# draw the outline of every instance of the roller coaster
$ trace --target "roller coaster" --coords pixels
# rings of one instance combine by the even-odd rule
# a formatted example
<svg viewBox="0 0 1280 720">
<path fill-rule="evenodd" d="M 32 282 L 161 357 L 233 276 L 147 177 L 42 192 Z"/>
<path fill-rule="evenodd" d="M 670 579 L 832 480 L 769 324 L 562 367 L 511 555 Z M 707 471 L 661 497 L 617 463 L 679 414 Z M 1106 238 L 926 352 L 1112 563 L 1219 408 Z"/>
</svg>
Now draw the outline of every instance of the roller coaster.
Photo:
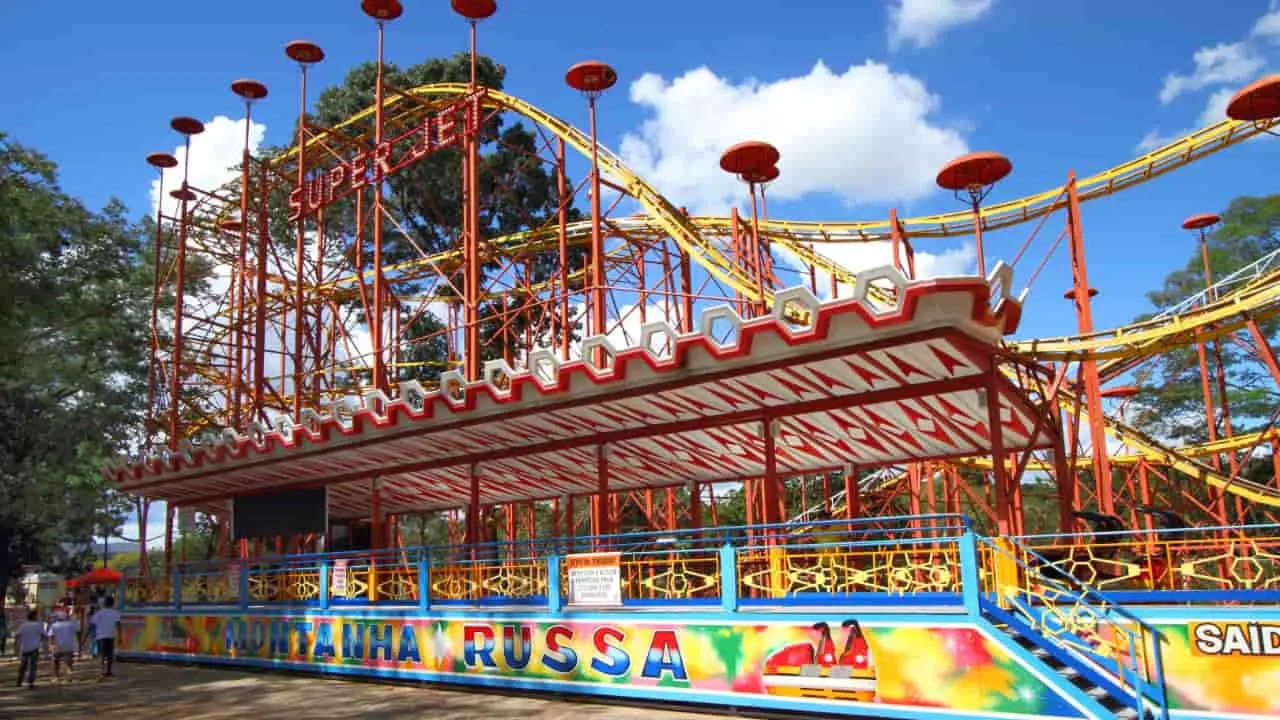
<svg viewBox="0 0 1280 720">
<path fill-rule="evenodd" d="M 607 316 L 589 329 L 625 345 L 635 344 L 639 326 L 655 315 L 690 332 L 695 312 L 718 301 L 730 303 L 745 318 L 769 313 L 775 292 L 797 280 L 818 292 L 818 276 L 831 282 L 824 294 L 848 295 L 856 288 L 859 274 L 823 256 L 821 248 L 838 243 L 893 242 L 897 265 L 908 274 L 913 242 L 1009 228 L 1079 211 L 1079 204 L 1144 183 L 1269 131 L 1277 120 L 1219 122 L 1115 167 L 1046 191 L 968 211 L 885 221 L 817 222 L 686 214 L 587 133 L 533 105 L 491 88 L 456 83 L 387 90 L 385 99 L 330 128 L 306 126 L 307 141 L 271 158 L 252 158 L 242 181 L 204 191 L 184 182 L 172 195 L 182 203 L 180 216 L 159 216 L 166 238 L 156 289 L 174 283 L 179 256 L 204 256 L 227 275 L 227 293 L 185 309 L 180 363 L 162 359 L 157 332 L 152 428 L 168 425 L 174 444 L 202 433 L 238 427 L 360 396 L 368 386 L 394 392 L 400 377 L 432 385 L 443 371 L 466 366 L 467 336 L 475 353 L 479 327 L 497 327 L 478 353 L 518 367 L 533 350 L 555 342 L 566 359 L 576 352 L 584 308 L 598 301 Z M 275 220 L 248 201 L 254 193 L 281 194 L 300 170 L 321 176 L 352 153 L 367 152 L 378 119 L 383 137 L 397 137 L 477 95 L 485 123 L 507 115 L 532 124 L 537 134 L 540 166 L 554 167 L 559 179 L 558 210 L 523 229 L 478 238 L 470 253 L 483 252 L 487 285 L 473 291 L 470 325 L 458 285 L 469 255 L 465 241 L 425 249 L 383 204 L 377 211 L 418 256 L 374 268 L 369 260 L 371 241 L 347 227 L 336 232 L 329 248 L 322 217 L 319 242 L 307 238 L 290 258 L 272 246 L 263 265 L 253 256 L 250 231 Z M 1256 326 L 1280 312 L 1277 255 L 1272 253 L 1166 312 L 1127 326 L 1056 338 L 1005 341 L 1004 346 L 1019 363 L 1095 365 L 1099 385 L 1063 384 L 1056 401 L 1077 424 L 1102 407 L 1085 399 L 1170 348 L 1225 341 L 1246 330 L 1253 334 L 1254 352 L 1275 373 L 1274 356 Z M 1258 506 L 1280 507 L 1280 492 L 1222 471 L 1221 457 L 1275 441 L 1274 427 L 1197 446 L 1170 448 L 1105 414 L 1090 427 L 1124 443 L 1127 451 L 1109 459 L 1118 466 L 1163 466 Z M 565 166 L 567 148 L 598 161 L 589 175 L 617 196 L 597 220 L 566 221 L 576 193 Z M 534 265 L 562 261 L 590 246 L 595 232 L 603 236 L 605 287 L 591 286 L 589 261 L 533 276 Z M 873 486 L 880 494 L 902 494 L 906 471 L 880 477 Z M 439 327 L 410 338 L 407 325 L 428 311 L 438 316 Z M 414 361 L 415 347 L 445 346 L 443 357 Z M 375 309 L 386 316 L 381 347 L 371 339 Z M 960 458 L 955 467 L 990 468 L 990 461 Z M 370 286 L 376 284 L 385 299 L 375 308 Z M 381 357 L 381 377 L 372 377 L 371 358 Z M 280 372 L 269 373 L 263 358 L 279 361 Z M 892 293 L 892 288 L 871 284 L 871 294 Z M 1044 471 L 1051 464 L 1035 459 L 1027 466 Z M 638 213 L 620 215 L 625 202 L 633 203 Z"/>
<path fill-rule="evenodd" d="M 766 187 L 787 170 L 787 159 L 764 138 L 726 147 L 719 166 L 746 183 L 750 212 L 690 215 L 599 142 L 599 101 L 619 80 L 611 66 L 593 59 L 568 68 L 565 84 L 586 97 L 587 131 L 483 82 L 477 28 L 497 11 L 493 0 L 452 0 L 471 32 L 469 81 L 396 88 L 382 59 L 386 30 L 404 10 L 396 0 L 362 1 L 378 32 L 376 73 L 367 108 L 325 125 L 308 103 L 307 72 L 326 55 L 310 40 L 285 46 L 301 77 L 295 144 L 270 157 L 250 153 L 249 120 L 268 88 L 248 78 L 230 84 L 245 108 L 245 143 L 237 179 L 214 189 L 193 186 L 184 162 L 205 128 L 196 117 L 174 117 L 183 156 L 149 154 L 161 187 L 154 247 L 155 281 L 145 443 L 103 468 L 108 479 L 139 499 L 141 527 L 154 500 L 167 502 L 164 568 L 142 565 L 120 588 L 133 618 L 120 643 L 128 655 L 358 674 L 816 712 L 931 717 L 935 707 L 976 717 L 1170 717 L 1184 710 L 1275 716 L 1274 694 L 1218 686 L 1213 657 L 1280 655 L 1280 624 L 1256 620 L 1280 592 L 1280 408 L 1245 433 L 1233 425 L 1221 348 L 1232 343 L 1280 388 L 1280 369 L 1268 335 L 1280 310 L 1280 248 L 1217 278 L 1206 251 L 1218 215 L 1193 215 L 1183 227 L 1198 234 L 1205 267 L 1204 291 L 1121 328 L 1095 329 L 1081 208 L 1273 131 L 1280 118 L 1280 76 L 1241 89 L 1221 121 L 1111 169 L 1011 201 L 985 202 L 1013 165 L 998 153 L 971 153 L 941 168 L 937 185 L 969 200 L 963 212 L 872 221 L 810 222 L 768 217 Z M 1191 348 L 1198 360 L 1208 440 L 1179 446 L 1151 436 L 1125 417 L 1156 359 Z M 1070 337 L 1013 339 L 1037 276 L 1066 244 L 1078 332 Z M 914 256 L 921 241 L 974 236 L 978 274 L 920 278 Z M 199 511 L 217 528 L 206 563 L 175 556 L 174 521 Z M 883 267 L 845 268 L 828 256 L 847 243 L 887 243 L 892 261 Z M 986 258 L 983 234 L 1032 228 L 1014 258 Z M 410 518 L 433 518 L 447 536 L 413 543 L 406 528 Z M 1038 266 L 1017 290 L 1014 272 L 1047 244 Z M 1041 236 L 1052 219 L 1063 224 L 1056 239 Z M 1241 621 L 1224 603 L 1256 612 Z"/>
</svg>

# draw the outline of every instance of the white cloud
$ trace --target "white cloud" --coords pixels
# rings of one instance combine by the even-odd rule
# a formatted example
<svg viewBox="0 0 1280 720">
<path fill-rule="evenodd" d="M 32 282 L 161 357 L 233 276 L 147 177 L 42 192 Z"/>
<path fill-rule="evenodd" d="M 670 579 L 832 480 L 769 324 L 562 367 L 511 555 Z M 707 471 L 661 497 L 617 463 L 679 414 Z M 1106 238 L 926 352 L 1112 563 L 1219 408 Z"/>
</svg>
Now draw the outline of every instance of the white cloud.
<svg viewBox="0 0 1280 720">
<path fill-rule="evenodd" d="M 245 132 L 244 119 L 235 120 L 219 115 L 206 122 L 204 133 L 192 136 L 190 149 L 188 183 L 197 188 L 208 191 L 216 189 L 238 177 L 234 168 L 241 162 Z M 176 216 L 178 211 L 178 201 L 168 195 L 182 185 L 185 156 L 184 144 L 178 144 L 173 151 L 173 155 L 178 161 L 178 166 L 164 171 L 164 209 L 167 214 Z M 250 127 L 250 151 L 255 153 L 265 135 L 266 125 L 255 122 Z M 156 210 L 161 181 L 152 180 L 150 194 L 152 214 Z"/>
<path fill-rule="evenodd" d="M 1164 146 L 1173 141 L 1181 137 L 1185 132 L 1174 133 L 1165 135 L 1156 130 L 1151 130 L 1146 133 L 1136 146 L 1136 151 L 1142 153 L 1148 152 Z"/>
<path fill-rule="evenodd" d="M 934 192 L 934 177 L 939 166 L 968 149 L 959 132 L 932 119 L 941 102 L 920 80 L 870 60 L 836 75 L 820 60 L 807 75 L 765 82 L 750 79 L 736 85 L 702 66 L 670 81 L 648 72 L 631 85 L 630 98 L 653 113 L 637 131 L 623 135 L 620 153 L 632 167 L 675 202 L 697 213 L 718 213 L 746 196 L 740 181 L 719 169 L 718 158 L 727 147 L 747 139 L 765 140 L 779 148 L 781 177 L 769 187 L 770 199 L 789 200 L 813 193 L 831 192 L 849 203 L 906 201 Z"/>
<path fill-rule="evenodd" d="M 241 162 L 245 139 L 245 119 L 234 120 L 220 115 L 205 122 L 204 132 L 191 137 L 189 157 L 183 144 L 176 145 L 172 153 L 179 165 L 164 171 L 163 185 L 164 197 L 160 198 L 161 182 L 158 178 L 151 181 L 150 189 L 151 213 L 156 213 L 157 203 L 162 203 L 165 214 L 174 218 L 180 213 L 180 202 L 171 196 L 171 192 L 181 187 L 185 167 L 189 164 L 187 179 L 189 185 L 202 191 L 214 191 L 239 177 L 235 167 Z M 198 298 L 188 295 L 188 310 L 195 315 L 208 303 L 211 308 L 228 291 L 230 284 L 231 266 L 217 263 L 213 268 L 209 290 L 212 298 Z M 266 125 L 254 122 L 250 126 L 249 139 L 250 153 L 256 152 L 265 135 Z M 200 252 L 201 237 L 190 236 L 188 252 Z"/>
<path fill-rule="evenodd" d="M 1274 0 L 1269 5 L 1268 12 L 1258 19 L 1253 26 L 1251 33 L 1252 36 L 1272 41 L 1280 40 L 1280 4 Z"/>
<path fill-rule="evenodd" d="M 1268 63 L 1261 41 L 1280 42 L 1280 0 L 1271 0 L 1267 12 L 1255 21 L 1249 35 L 1238 41 L 1202 47 L 1192 55 L 1194 70 L 1189 74 L 1170 73 L 1166 76 L 1159 94 L 1161 104 L 1168 104 L 1182 95 L 1210 88 L 1216 88 L 1207 98 L 1198 119 L 1199 127 L 1210 125 L 1225 119 L 1225 110 L 1230 97 L 1245 83 L 1260 75 Z M 1167 134 L 1154 130 L 1147 133 L 1137 145 L 1139 152 L 1146 152 L 1189 133 L 1193 129 L 1185 129 L 1176 133 Z"/>
<path fill-rule="evenodd" d="M 971 243 L 965 242 L 958 248 L 948 249 L 936 254 L 925 252 L 915 252 L 915 259 L 916 278 L 924 278 L 964 275 L 970 275 L 976 273 L 976 252 L 974 247 Z"/>
<path fill-rule="evenodd" d="M 165 528 L 165 516 L 167 509 L 167 503 L 162 500 L 151 501 L 148 513 L 146 531 L 147 546 L 151 548 L 162 547 Z M 135 543 L 138 539 L 138 514 L 131 509 L 127 514 L 119 535 L 113 535 L 109 540 L 113 553 L 121 543 Z M 96 535 L 92 540 L 96 552 L 100 555 L 104 538 Z"/>
<path fill-rule="evenodd" d="M 942 33 L 954 27 L 975 21 L 991 11 L 995 0 L 892 0 L 889 9 L 889 40 L 891 47 L 895 49 L 908 42 L 913 43 L 918 47 L 927 47 L 933 44 Z"/>
<path fill-rule="evenodd" d="M 1206 105 L 1199 118 L 1199 124 L 1203 126 L 1214 124 L 1226 119 L 1226 111 L 1228 103 L 1237 90 L 1236 87 L 1220 89 L 1211 94 L 1207 101 Z"/>
<path fill-rule="evenodd" d="M 937 253 L 916 251 L 914 256 L 915 274 L 916 279 L 956 276 L 970 276 L 976 274 L 976 251 L 972 242 L 965 242 L 959 247 L 944 249 Z M 889 242 L 847 243 L 819 245 L 815 249 L 820 253 L 851 272 L 882 266 L 893 265 L 892 247 Z M 826 300 L 830 295 L 830 276 L 824 273 L 818 273 L 817 288 L 819 296 Z M 841 283 L 837 290 L 839 298 L 852 296 L 853 287 Z M 797 258 L 790 261 L 798 268 L 801 263 Z M 907 267 L 904 253 L 902 258 L 903 268 Z M 994 264 L 989 258 L 988 265 Z"/>
<path fill-rule="evenodd" d="M 1236 86 L 1218 89 L 1208 97 L 1204 108 L 1198 118 L 1198 127 L 1204 127 L 1218 123 L 1226 118 L 1226 108 L 1231 98 L 1237 90 Z M 1185 136 L 1195 131 L 1196 127 L 1188 127 L 1175 132 L 1166 134 L 1155 130 L 1147 132 L 1136 146 L 1136 151 L 1142 153 L 1153 151 Z"/>
<path fill-rule="evenodd" d="M 1246 41 L 1222 43 L 1215 46 L 1199 48 L 1193 55 L 1194 71 L 1189 75 L 1181 75 L 1174 73 L 1167 75 L 1159 95 L 1161 104 L 1167 104 L 1186 92 L 1226 83 L 1237 83 L 1250 78 L 1263 67 L 1263 60 Z"/>
</svg>

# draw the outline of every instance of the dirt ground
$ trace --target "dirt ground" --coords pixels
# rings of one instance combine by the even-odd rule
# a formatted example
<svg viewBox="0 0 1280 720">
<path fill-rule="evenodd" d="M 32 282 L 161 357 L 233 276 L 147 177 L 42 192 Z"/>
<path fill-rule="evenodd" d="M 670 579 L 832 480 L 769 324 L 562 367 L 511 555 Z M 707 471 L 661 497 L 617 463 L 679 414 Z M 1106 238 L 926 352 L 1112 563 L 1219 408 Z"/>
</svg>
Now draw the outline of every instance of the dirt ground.
<svg viewBox="0 0 1280 720">
<path fill-rule="evenodd" d="M 41 663 L 35 690 L 15 687 L 18 665 L 16 658 L 0 658 L 0 719 L 53 718 L 69 720 L 80 718 L 115 718 L 141 720 L 152 718 L 215 719 L 245 718 L 368 719 L 377 718 L 459 720 L 468 719 L 571 720 L 703 720 L 724 716 L 636 707 L 612 707 L 600 704 L 467 691 L 451 691 L 423 685 L 394 685 L 269 673 L 158 664 L 120 663 L 113 678 L 97 683 L 96 668 L 87 663 L 78 666 L 70 682 L 54 683 L 51 662 Z"/>
</svg>

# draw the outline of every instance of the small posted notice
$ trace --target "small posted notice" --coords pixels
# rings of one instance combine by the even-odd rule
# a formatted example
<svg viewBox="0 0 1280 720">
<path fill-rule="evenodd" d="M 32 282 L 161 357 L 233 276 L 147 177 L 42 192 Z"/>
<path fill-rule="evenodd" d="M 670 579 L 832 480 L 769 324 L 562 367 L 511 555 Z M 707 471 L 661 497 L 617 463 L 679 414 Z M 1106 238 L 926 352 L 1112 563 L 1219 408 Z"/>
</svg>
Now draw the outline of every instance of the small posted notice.
<svg viewBox="0 0 1280 720">
<path fill-rule="evenodd" d="M 565 567 L 567 572 L 569 605 L 573 606 L 586 607 L 618 607 L 622 605 L 621 586 L 620 553 L 595 553 L 573 554 L 565 556 Z"/>
</svg>

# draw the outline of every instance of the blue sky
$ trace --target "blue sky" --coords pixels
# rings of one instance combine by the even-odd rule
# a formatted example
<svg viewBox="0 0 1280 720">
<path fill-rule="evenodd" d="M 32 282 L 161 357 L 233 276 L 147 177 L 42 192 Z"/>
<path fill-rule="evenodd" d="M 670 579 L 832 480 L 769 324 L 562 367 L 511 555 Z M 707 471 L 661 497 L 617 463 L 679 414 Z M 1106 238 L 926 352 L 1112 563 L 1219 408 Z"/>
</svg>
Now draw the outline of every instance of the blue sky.
<svg viewBox="0 0 1280 720">
<path fill-rule="evenodd" d="M 1028 0 L 790 0 L 782 6 L 762 0 L 650 0 L 642 5 L 583 0 L 499 0 L 499 13 L 480 27 L 480 48 L 509 67 L 506 90 L 582 127 L 587 117 L 582 99 L 563 85 L 564 69 L 583 58 L 600 58 L 616 66 L 621 82 L 601 102 L 601 140 L 631 159 L 648 157 L 657 168 L 649 178 L 677 202 L 715 207 L 726 191 L 706 152 L 749 134 L 788 146 L 770 214 L 795 219 L 885 218 L 891 205 L 907 216 L 954 209 L 957 201 L 931 184 L 948 150 L 997 149 L 1012 158 L 1015 173 L 996 189 L 992 199 L 1012 198 L 1062 183 L 1069 169 L 1085 175 L 1134 157 L 1143 141 L 1198 127 L 1216 95 L 1280 68 L 1280 18 L 1266 0 L 1237 0 L 1208 12 L 1204 3 L 1166 0 L 1035 2 Z M 267 83 L 272 95 L 254 109 L 270 143 L 280 143 L 297 115 L 297 72 L 281 51 L 288 40 L 307 37 L 324 46 L 329 58 L 312 72 L 316 87 L 338 82 L 350 65 L 373 56 L 375 31 L 355 0 L 332 2 L 226 0 L 213 7 L 145 0 L 105 3 L 71 1 L 55 16 L 35 2 L 0 6 L 0 79 L 9 90 L 0 99 L 0 129 L 58 161 L 64 187 L 96 207 L 116 195 L 139 214 L 149 211 L 152 170 L 142 162 L 147 151 L 172 150 L 177 138 L 166 124 L 173 115 L 240 117 L 240 106 L 228 89 L 229 81 L 246 75 Z M 1280 141 L 1265 136 L 1139 188 L 1085 205 L 1083 223 L 1098 327 L 1119 325 L 1148 308 L 1144 294 L 1186 261 L 1195 244 L 1178 225 L 1189 214 L 1221 210 L 1236 195 L 1271 193 Z M 388 59 L 405 64 L 466 49 L 466 25 L 439 1 L 406 3 L 406 15 L 388 29 Z M 1073 333 L 1075 316 L 1061 295 L 1071 281 L 1064 247 L 1034 286 L 1018 337 Z M 1030 231 L 1029 225 L 987 236 L 989 258 L 1010 257 Z M 1018 288 L 1063 223 L 1055 218 L 1019 270 Z M 958 239 L 920 242 L 918 250 L 939 254 L 962 247 Z"/>
<path fill-rule="evenodd" d="M 997 149 L 1012 158 L 1016 171 L 992 196 L 1009 198 L 1058 184 L 1070 168 L 1084 175 L 1130 158 L 1143 138 L 1196 127 L 1211 95 L 1275 69 L 1280 48 L 1250 31 L 1269 10 L 1266 0 L 1240 0 L 1206 14 L 1201 3 L 1156 1 L 1037 3 L 1015 0 L 908 0 L 907 15 L 937 32 L 891 41 L 892 2 L 831 3 L 826 0 L 792 0 L 781 18 L 758 0 L 650 1 L 639 14 L 632 5 L 571 0 L 548 3 L 507 0 L 481 28 L 480 46 L 509 67 L 507 90 L 577 124 L 586 124 L 583 102 L 563 85 L 564 69 L 582 58 L 604 58 L 620 72 L 620 85 L 602 101 L 601 136 L 615 150 L 656 115 L 653 107 L 629 99 L 630 84 L 650 72 L 669 82 L 703 66 L 731 91 L 753 80 L 764 85 L 806 78 L 820 61 L 836 76 L 870 61 L 919 82 L 936 103 L 923 119 L 928 127 L 954 133 L 967 149 Z M 230 80 L 246 75 L 266 82 L 273 94 L 254 111 L 266 127 L 266 142 L 279 142 L 296 115 L 297 70 L 282 54 L 283 43 L 298 37 L 314 39 L 329 55 L 313 74 L 317 84 L 336 83 L 351 64 L 372 56 L 374 31 L 354 0 L 308 16 L 309 2 L 225 0 L 215 14 L 196 6 L 136 0 L 128 3 L 69 3 L 63 23 L 31 4 L 7 4 L 0 12 L 0 25 L 14 30 L 0 49 L 0 77 L 12 90 L 0 99 L 0 129 L 50 154 L 61 166 L 64 187 L 96 207 L 114 194 L 139 213 L 147 211 L 151 169 L 141 161 L 146 152 L 175 146 L 166 121 L 175 114 L 240 116 L 238 103 L 226 88 Z M 1113 326 L 1146 309 L 1143 294 L 1184 261 L 1193 244 L 1177 225 L 1188 213 L 1220 210 L 1233 196 L 1270 192 L 1265 173 L 1280 151 L 1265 137 L 1125 194 L 1085 206 L 1084 227 L 1092 282 L 1101 292 L 1096 313 L 1098 325 Z M 790 200 L 780 185 L 770 207 L 773 216 L 803 219 L 884 218 L 890 205 L 909 215 L 953 209 L 956 201 L 944 191 L 913 192 L 862 202 L 823 191 L 821 178 Z M 443 1 L 407 4 L 406 14 L 389 29 L 388 58 L 400 62 L 466 49 L 466 27 Z M 1035 285 L 1019 337 L 1072 332 L 1075 319 L 1060 293 L 1070 283 L 1065 256 L 1058 256 Z M 807 139 L 807 147 L 859 150 L 841 131 L 838 113 L 757 104 L 745 128 L 801 127 L 823 116 L 837 125 Z M 1206 69 L 1227 81 L 1191 90 L 1163 104 L 1160 93 L 1169 74 L 1195 76 L 1197 50 L 1240 42 L 1258 62 Z M 1007 257 L 1016 252 L 1029 227 L 988 235 L 988 256 Z M 718 121 L 715 106 L 697 114 L 673 112 L 665 132 L 691 125 L 690 136 Z M 887 112 L 895 98 L 872 94 L 849 100 L 861 115 Z M 874 179 L 853 153 L 841 157 L 848 175 Z M 928 186 L 937 163 L 903 170 Z M 924 240 L 919 250 L 941 252 L 961 243 Z M 784 181 L 806 172 L 783 160 Z M 1039 256 L 1024 261 L 1023 279 Z"/>
</svg>

